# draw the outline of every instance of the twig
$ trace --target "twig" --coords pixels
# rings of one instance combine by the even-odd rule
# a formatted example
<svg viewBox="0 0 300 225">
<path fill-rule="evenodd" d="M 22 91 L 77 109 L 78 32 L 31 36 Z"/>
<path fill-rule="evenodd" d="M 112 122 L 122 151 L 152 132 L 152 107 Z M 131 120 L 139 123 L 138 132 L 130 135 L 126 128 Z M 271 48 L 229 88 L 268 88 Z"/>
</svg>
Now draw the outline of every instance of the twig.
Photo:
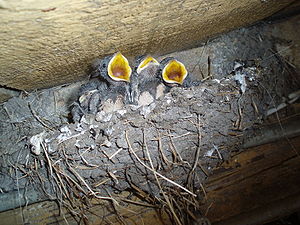
<svg viewBox="0 0 300 225">
<path fill-rule="evenodd" d="M 153 205 L 141 202 L 139 202 L 132 200 L 124 198 L 120 198 L 120 200 L 121 200 L 128 203 L 141 206 L 154 208 L 158 208 L 158 206 Z"/>
<path fill-rule="evenodd" d="M 207 45 L 209 41 L 209 39 L 205 44 L 203 48 L 200 56 L 199 59 L 191 71 L 191 73 L 194 73 L 194 71 L 197 65 L 199 68 L 199 70 L 202 76 L 203 79 L 204 77 L 204 75 L 199 64 L 200 64 L 203 54 L 206 49 Z"/>
<path fill-rule="evenodd" d="M 215 95 L 219 96 L 230 95 L 235 95 L 239 94 L 239 91 L 233 91 L 229 92 L 220 92 Z"/>
<path fill-rule="evenodd" d="M 107 179 L 102 180 L 97 183 L 96 183 L 92 186 L 95 187 L 95 188 L 111 180 L 110 178 L 105 178 Z"/>
<path fill-rule="evenodd" d="M 204 167 L 200 164 L 202 163 L 198 162 L 198 165 L 204 174 L 208 177 L 209 175 L 207 171 L 206 172 L 206 168 L 205 170 Z"/>
<path fill-rule="evenodd" d="M 158 143 L 158 149 L 165 164 L 166 163 L 168 165 L 171 163 L 165 155 L 163 151 L 161 140 L 161 135 L 159 131 L 157 129 L 158 137 L 157 139 Z"/>
<path fill-rule="evenodd" d="M 207 59 L 208 69 L 207 67 L 208 73 L 208 77 L 212 77 L 213 79 L 213 76 L 211 74 L 211 62 L 210 57 L 209 55 Z"/>
<path fill-rule="evenodd" d="M 170 141 L 170 147 L 172 151 L 174 156 L 174 161 L 176 162 L 180 162 L 178 161 L 183 162 L 184 162 L 181 156 L 178 152 L 172 138 L 172 135 L 170 134 L 170 130 L 168 130 L 168 134 Z M 179 158 L 179 160 L 176 159 Z"/>
<path fill-rule="evenodd" d="M 298 157 L 299 155 L 300 157 L 300 154 L 299 153 L 295 147 L 291 142 L 289 138 L 285 135 L 282 123 L 279 116 L 278 112 L 276 110 L 275 114 L 280 127 L 283 134 L 283 136 L 287 141 L 294 151 Z M 267 88 L 264 87 L 264 85 L 260 83 L 260 84 L 267 93 L 269 97 L 270 97 L 274 107 L 276 107 L 274 99 L 271 95 Z"/>
<path fill-rule="evenodd" d="M 61 185 L 62 186 L 66 196 L 69 200 L 71 202 L 70 196 L 66 187 L 58 171 L 55 166 L 53 167 L 56 173 L 55 173 L 59 180 Z M 58 182 L 57 183 L 58 185 Z"/>
<path fill-rule="evenodd" d="M 208 213 L 213 204 L 213 201 L 207 208 L 204 215 L 207 216 Z"/>
<path fill-rule="evenodd" d="M 78 179 L 79 180 L 85 185 L 92 195 L 95 195 L 95 193 L 89 186 L 82 177 L 78 174 L 76 170 L 71 167 L 68 168 Z"/>
<path fill-rule="evenodd" d="M 143 165 L 146 168 L 156 174 L 170 183 L 178 187 L 188 193 L 195 197 L 197 196 L 197 195 L 173 181 L 164 176 L 157 172 L 158 171 L 153 170 L 143 162 L 142 161 L 136 154 L 132 148 L 132 147 L 128 138 L 128 135 L 126 130 L 125 132 L 125 136 L 127 143 L 129 147 L 130 152 L 135 156 L 139 163 Z"/>
<path fill-rule="evenodd" d="M 15 169 L 16 177 L 17 188 L 18 194 L 19 206 L 20 212 L 22 216 L 22 221 L 24 225 L 25 222 L 25 217 L 24 219 L 23 209 L 21 203 L 21 197 L 19 183 L 18 175 L 18 171 L 19 170 Z M 19 151 L 17 158 L 17 163 L 19 163 L 20 153 L 22 151 Z"/>
<path fill-rule="evenodd" d="M 112 171 L 114 172 L 108 172 L 108 174 L 112 179 L 116 181 L 117 185 L 118 184 L 118 180 L 114 173 L 118 172 L 116 171 Z"/>
<path fill-rule="evenodd" d="M 191 132 L 187 132 L 187 133 L 177 136 L 172 136 L 174 140 L 175 139 L 183 137 L 190 135 L 191 135 Z"/>
<path fill-rule="evenodd" d="M 52 178 L 53 174 L 52 165 L 51 161 L 47 152 L 47 150 L 43 142 L 41 142 L 41 145 L 45 154 L 48 164 L 50 175 Z"/>
<path fill-rule="evenodd" d="M 263 59 L 263 61 L 265 61 L 273 57 L 274 56 L 281 55 L 279 54 L 288 50 L 293 46 L 291 45 L 289 46 L 288 46 L 282 49 L 281 50 L 276 52 L 272 51 L 272 49 L 269 50 L 274 54 L 272 54 L 269 56 Z"/>
<path fill-rule="evenodd" d="M 83 152 L 79 154 L 82 160 L 86 165 L 90 167 L 97 168 L 100 166 L 92 164 L 91 164 L 85 159 L 83 155 L 89 150 L 90 150 L 90 147 L 88 148 Z M 78 150 L 80 150 L 79 148 Z"/>
<path fill-rule="evenodd" d="M 64 172 L 65 171 L 59 170 L 59 173 L 63 175 L 69 183 L 71 181 L 74 185 L 75 183 L 75 185 L 80 191 L 86 195 L 87 195 L 86 191 L 71 177 Z"/>
<path fill-rule="evenodd" d="M 219 151 L 218 147 L 213 144 L 213 146 L 216 151 L 219 158 L 220 159 L 223 161 L 223 158 L 220 152 Z"/>
<path fill-rule="evenodd" d="M 251 96 L 252 104 L 252 105 L 256 114 L 259 115 L 258 107 L 257 106 L 253 98 Z"/>
<path fill-rule="evenodd" d="M 76 170 L 71 167 L 67 168 L 83 183 L 94 197 L 101 199 L 111 200 L 116 202 L 118 204 L 116 200 L 110 197 L 101 196 L 97 195 L 98 193 L 99 192 L 94 192 L 81 176 L 78 174 Z"/>
<path fill-rule="evenodd" d="M 46 123 L 44 123 L 41 119 L 32 108 L 30 103 L 28 103 L 28 106 L 33 116 L 36 120 L 42 124 L 43 127 L 44 125 L 44 127 L 49 129 L 50 130 L 54 131 L 54 128 L 49 127 Z"/>
<path fill-rule="evenodd" d="M 155 171 L 154 167 L 150 154 L 149 150 L 147 146 L 146 139 L 144 132 L 143 133 L 144 143 L 146 151 L 149 161 L 150 165 L 151 165 L 152 171 L 153 172 L 158 185 L 171 211 L 177 223 L 180 225 L 182 224 L 175 212 L 174 209 L 171 204 L 168 197 L 166 195 L 162 188 L 158 178 L 157 175 L 156 171 Z"/>
<path fill-rule="evenodd" d="M 123 148 L 121 148 L 119 149 L 110 156 L 108 158 L 109 160 L 113 160 L 111 159 L 114 158 L 117 154 L 123 150 Z"/>
<path fill-rule="evenodd" d="M 212 78 L 212 76 L 208 76 L 201 80 L 202 82 L 209 79 L 210 78 Z"/>
<path fill-rule="evenodd" d="M 88 162 L 87 161 L 83 156 L 82 154 L 81 157 L 81 158 L 84 163 L 88 166 L 93 168 L 97 168 L 100 166 L 98 165 L 91 164 Z"/>
<path fill-rule="evenodd" d="M 57 103 L 56 94 L 55 93 L 57 92 L 53 91 L 54 105 L 54 111 L 57 112 Z"/>
<path fill-rule="evenodd" d="M 59 192 L 56 191 L 56 195 L 58 199 L 61 201 L 62 201 L 62 195 L 66 195 L 65 196 L 65 197 L 69 196 L 63 193 L 63 190 L 56 177 L 54 176 L 52 176 L 52 177 L 56 183 L 56 187 L 58 188 L 60 192 L 60 195 L 59 194 Z M 59 196 L 61 197 L 59 199 L 58 196 Z"/>
<path fill-rule="evenodd" d="M 59 141 L 58 144 L 60 144 L 68 140 L 79 136 L 84 134 L 87 130 L 84 130 L 79 133 L 65 138 Z"/>
<path fill-rule="evenodd" d="M 194 163 L 192 168 L 191 173 L 194 172 L 194 171 L 196 168 L 198 164 L 200 154 L 201 144 L 201 132 L 200 127 L 201 129 L 200 122 L 200 116 L 198 113 L 197 118 L 197 120 L 198 124 L 197 122 L 198 136 L 198 145 L 197 149 Z"/>
<path fill-rule="evenodd" d="M 207 199 L 207 195 L 204 187 L 202 183 L 200 183 L 200 186 L 204 194 L 205 198 L 206 199 Z"/>
<path fill-rule="evenodd" d="M 115 213 L 116 214 L 118 219 L 119 219 L 121 223 L 125 225 L 127 224 L 125 220 L 124 222 L 124 217 L 121 215 L 120 214 L 118 210 L 117 211 L 117 206 L 121 206 L 117 203 L 116 199 L 115 201 L 112 201 L 112 203 Z M 111 199 L 113 199 L 112 196 L 107 189 L 105 189 L 108 194 L 109 195 Z M 127 211 L 132 212 L 132 211 L 131 210 L 127 210 Z M 136 212 L 133 212 L 135 215 L 136 215 Z"/>
<path fill-rule="evenodd" d="M 238 107 L 238 113 L 239 117 L 235 124 L 235 127 L 239 128 L 237 129 L 240 130 L 242 129 L 242 120 L 243 118 L 241 109 L 240 102 L 243 96 L 242 94 L 240 98 L 239 98 L 237 103 Z"/>
</svg>

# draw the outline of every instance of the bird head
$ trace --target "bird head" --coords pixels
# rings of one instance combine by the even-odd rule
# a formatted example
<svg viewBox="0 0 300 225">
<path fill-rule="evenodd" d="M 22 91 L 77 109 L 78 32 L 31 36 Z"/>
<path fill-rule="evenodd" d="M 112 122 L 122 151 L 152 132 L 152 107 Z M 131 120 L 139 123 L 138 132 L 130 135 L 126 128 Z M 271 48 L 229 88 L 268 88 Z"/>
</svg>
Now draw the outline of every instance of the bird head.
<svg viewBox="0 0 300 225">
<path fill-rule="evenodd" d="M 183 63 L 171 57 L 169 57 L 162 60 L 161 65 L 161 77 L 165 83 L 169 86 L 180 85 L 182 85 L 188 74 L 188 72 Z"/>
<path fill-rule="evenodd" d="M 136 70 L 137 74 L 141 74 L 144 71 L 148 69 L 149 71 L 149 68 L 158 68 L 159 64 L 160 65 L 158 61 L 154 58 L 151 56 L 142 56 L 137 59 L 138 64 Z"/>
<path fill-rule="evenodd" d="M 109 56 L 103 59 L 101 64 L 100 73 L 104 79 L 108 81 L 109 83 L 120 82 L 130 82 L 130 78 L 132 73 L 132 70 L 127 59 L 119 52 L 111 56 Z"/>
<path fill-rule="evenodd" d="M 146 83 L 151 82 L 157 79 L 157 72 L 159 69 L 160 64 L 159 63 L 156 59 L 151 56 L 147 55 L 145 56 L 139 56 L 136 60 L 135 72 L 135 76 L 138 81 L 138 83 Z"/>
</svg>

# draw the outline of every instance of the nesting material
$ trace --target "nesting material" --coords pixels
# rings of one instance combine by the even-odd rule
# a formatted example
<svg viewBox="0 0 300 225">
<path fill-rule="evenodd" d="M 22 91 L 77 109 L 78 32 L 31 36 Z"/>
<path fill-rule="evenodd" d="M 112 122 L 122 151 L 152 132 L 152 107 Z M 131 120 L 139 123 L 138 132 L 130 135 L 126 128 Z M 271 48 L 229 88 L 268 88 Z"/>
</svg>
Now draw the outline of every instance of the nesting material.
<svg viewBox="0 0 300 225">
<path fill-rule="evenodd" d="M 119 104 L 117 100 L 104 102 L 97 115 L 85 113 L 79 121 L 72 124 L 67 124 L 56 130 L 45 130 L 45 134 L 38 140 L 44 147 L 44 151 L 39 153 L 39 161 L 36 161 L 36 154 L 29 154 L 27 162 L 29 166 L 27 172 L 43 178 L 42 188 L 48 197 L 60 199 L 63 205 L 67 202 L 72 202 L 80 196 L 85 196 L 84 199 L 94 198 L 109 199 L 119 199 L 111 193 L 126 190 L 131 190 L 135 193 L 154 200 L 153 205 L 159 204 L 153 199 L 169 199 L 174 203 L 164 203 L 170 207 L 177 202 L 176 211 L 181 210 L 179 205 L 186 204 L 197 208 L 198 201 L 197 197 L 203 193 L 202 182 L 209 174 L 214 167 L 228 158 L 230 151 L 238 149 L 242 136 L 229 136 L 230 132 L 241 132 L 236 130 L 248 123 L 246 119 L 240 120 L 238 107 L 239 91 L 234 79 L 223 79 L 218 82 L 210 81 L 203 85 L 189 88 L 175 87 L 156 100 L 148 93 L 143 101 L 142 106 L 134 108 L 130 105 Z M 249 107 L 244 112 L 245 118 L 253 114 L 253 108 Z M 216 149 L 208 155 L 207 151 L 212 149 Z M 222 112 L 231 109 L 232 113 Z M 232 121 L 238 121 L 235 126 Z M 38 162 L 43 162 L 44 168 Z M 230 97 L 230 101 L 225 100 Z"/>
</svg>

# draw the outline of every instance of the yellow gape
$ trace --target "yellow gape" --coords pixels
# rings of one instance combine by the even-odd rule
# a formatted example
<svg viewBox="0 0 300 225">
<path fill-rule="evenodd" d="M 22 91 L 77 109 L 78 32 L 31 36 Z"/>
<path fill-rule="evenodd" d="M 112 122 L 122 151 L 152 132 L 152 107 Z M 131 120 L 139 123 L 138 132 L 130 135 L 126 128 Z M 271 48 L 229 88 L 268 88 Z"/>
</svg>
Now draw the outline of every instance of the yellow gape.
<svg viewBox="0 0 300 225">
<path fill-rule="evenodd" d="M 180 62 L 174 59 L 172 60 L 170 60 L 164 68 L 162 72 L 162 77 L 165 82 L 172 84 L 178 84 L 182 85 L 182 84 L 186 77 L 188 73 L 184 65 Z"/>
<path fill-rule="evenodd" d="M 130 78 L 132 71 L 132 70 L 127 59 L 119 52 L 115 54 L 109 62 L 107 70 L 108 74 L 110 78 L 116 81 L 123 81 L 130 82 Z"/>
<path fill-rule="evenodd" d="M 150 64 L 155 65 L 159 65 L 159 62 L 157 60 L 150 56 L 147 56 L 147 58 L 146 56 L 144 60 L 143 58 L 143 61 L 138 65 L 137 72 L 139 74 L 141 73 L 143 69 L 144 69 Z"/>
</svg>

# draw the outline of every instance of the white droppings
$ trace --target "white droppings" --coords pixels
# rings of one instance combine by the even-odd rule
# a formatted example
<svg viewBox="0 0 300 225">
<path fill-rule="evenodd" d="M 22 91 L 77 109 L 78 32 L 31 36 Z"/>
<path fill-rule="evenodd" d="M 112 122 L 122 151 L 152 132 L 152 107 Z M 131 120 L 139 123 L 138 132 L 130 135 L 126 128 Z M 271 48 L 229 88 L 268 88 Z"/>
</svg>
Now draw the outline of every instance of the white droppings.
<svg viewBox="0 0 300 225">
<path fill-rule="evenodd" d="M 61 127 L 60 130 L 61 133 L 65 133 L 69 135 L 73 134 L 72 133 L 68 126 L 63 126 L 65 127 Z"/>
<path fill-rule="evenodd" d="M 95 120 L 99 122 L 109 122 L 111 119 L 113 114 L 111 113 L 107 113 L 103 111 L 101 111 L 97 113 L 96 116 Z"/>
<path fill-rule="evenodd" d="M 123 116 L 123 115 L 127 113 L 127 110 L 123 109 L 122 110 L 118 110 L 117 113 L 118 113 Z"/>
<path fill-rule="evenodd" d="M 84 131 L 83 130 L 81 123 L 78 123 L 76 126 L 75 131 L 80 132 Z"/>
<path fill-rule="evenodd" d="M 59 142 L 62 142 L 68 139 L 72 134 L 71 130 L 66 126 L 62 127 L 60 129 L 61 134 L 57 137 L 57 138 Z"/>
<path fill-rule="evenodd" d="M 209 157 L 211 157 L 213 154 L 215 150 L 215 148 L 213 148 L 209 150 L 204 154 L 204 156 Z"/>
<path fill-rule="evenodd" d="M 244 93 L 245 93 L 247 85 L 246 80 L 246 75 L 238 71 L 238 73 L 237 71 L 234 77 L 234 80 L 237 81 L 240 86 L 241 92 Z"/>
<path fill-rule="evenodd" d="M 157 104 L 153 103 L 148 106 L 143 106 L 140 111 L 140 114 L 145 118 L 153 111 L 156 106 L 156 105 Z"/>
<path fill-rule="evenodd" d="M 214 79 L 211 81 L 218 83 L 218 85 L 221 81 L 218 79 Z"/>
<path fill-rule="evenodd" d="M 236 71 L 238 69 L 243 67 L 245 65 L 241 63 L 236 61 L 234 64 L 234 71 Z"/>
<path fill-rule="evenodd" d="M 40 155 L 41 151 L 41 144 L 43 141 L 43 137 L 45 133 L 45 131 L 44 131 L 40 133 L 31 137 L 30 140 L 31 148 L 31 152 L 35 154 L 36 155 Z"/>
</svg>

